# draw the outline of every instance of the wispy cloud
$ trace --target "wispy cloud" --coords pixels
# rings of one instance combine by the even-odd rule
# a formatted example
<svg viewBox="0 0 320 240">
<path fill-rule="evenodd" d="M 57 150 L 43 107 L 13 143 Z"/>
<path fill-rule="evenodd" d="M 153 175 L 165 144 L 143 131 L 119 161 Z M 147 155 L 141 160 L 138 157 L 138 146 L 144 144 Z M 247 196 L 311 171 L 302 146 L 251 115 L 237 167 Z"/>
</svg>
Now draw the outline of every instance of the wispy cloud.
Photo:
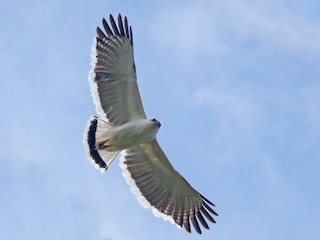
<svg viewBox="0 0 320 240">
<path fill-rule="evenodd" d="M 170 50 L 182 57 L 192 58 L 194 55 L 206 52 L 210 54 L 225 54 L 236 51 L 239 51 L 239 47 L 244 47 L 247 52 L 251 50 L 263 54 L 272 55 L 284 51 L 290 54 L 297 55 L 304 57 L 318 58 L 320 51 L 319 40 L 320 42 L 320 26 L 307 20 L 301 15 L 296 14 L 293 10 L 288 8 L 284 3 L 280 3 L 276 1 L 259 1 L 259 5 L 253 1 L 197 1 L 187 4 L 181 5 L 177 3 L 169 6 L 162 5 L 156 17 L 154 17 L 151 26 L 152 31 L 160 46 L 172 49 Z"/>
<path fill-rule="evenodd" d="M 314 85 L 310 84 L 312 85 L 306 87 L 301 90 L 301 97 L 302 101 L 300 104 L 300 110 L 302 114 L 304 114 L 308 122 L 313 125 L 315 129 L 319 132 L 320 132 L 320 107 L 319 109 L 320 103 L 320 98 L 319 91 L 320 93 L 320 88 L 319 84 Z"/>
</svg>

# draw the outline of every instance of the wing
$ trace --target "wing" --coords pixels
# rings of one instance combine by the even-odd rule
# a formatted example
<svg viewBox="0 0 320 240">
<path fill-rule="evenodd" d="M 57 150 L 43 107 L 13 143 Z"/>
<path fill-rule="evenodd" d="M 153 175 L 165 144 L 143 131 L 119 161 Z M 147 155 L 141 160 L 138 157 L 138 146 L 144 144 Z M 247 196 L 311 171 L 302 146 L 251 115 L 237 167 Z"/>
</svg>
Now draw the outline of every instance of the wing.
<svg viewBox="0 0 320 240">
<path fill-rule="evenodd" d="M 118 19 L 118 28 L 111 14 L 110 17 L 111 29 L 104 18 L 102 21 L 106 34 L 97 26 L 97 36 L 92 47 L 92 69 L 89 73 L 89 82 L 91 87 L 92 95 L 96 108 L 97 113 L 106 120 L 116 126 L 123 125 L 121 124 L 141 118 L 146 118 L 139 93 L 137 83 L 135 66 L 134 62 L 133 47 L 132 29 L 128 27 L 128 22 L 126 16 L 124 20 L 124 26 L 120 13 Z"/>
<path fill-rule="evenodd" d="M 174 223 L 179 227 L 183 227 L 189 232 L 191 232 L 190 225 L 190 220 L 198 233 L 201 234 L 201 230 L 198 221 L 199 221 L 205 229 L 210 229 L 203 216 L 204 215 L 210 222 L 216 223 L 210 214 L 218 215 L 209 205 L 215 206 L 210 201 L 196 191 L 172 166 L 156 140 L 147 143 L 141 144 L 139 146 L 122 151 L 122 157 L 120 162 L 120 166 L 123 171 L 123 175 L 130 186 L 132 191 L 137 197 L 140 203 L 147 208 L 151 207 L 155 215 L 163 217 L 165 220 L 169 220 Z"/>
</svg>

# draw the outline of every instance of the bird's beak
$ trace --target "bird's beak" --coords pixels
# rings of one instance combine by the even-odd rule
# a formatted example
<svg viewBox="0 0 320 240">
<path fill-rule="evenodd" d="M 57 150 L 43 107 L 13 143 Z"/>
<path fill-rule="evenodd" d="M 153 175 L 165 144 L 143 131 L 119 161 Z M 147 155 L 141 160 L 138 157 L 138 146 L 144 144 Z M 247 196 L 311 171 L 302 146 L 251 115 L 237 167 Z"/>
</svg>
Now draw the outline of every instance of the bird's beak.
<svg viewBox="0 0 320 240">
<path fill-rule="evenodd" d="M 157 121 L 157 125 L 159 129 L 161 126 L 161 125 L 160 121 Z"/>
</svg>

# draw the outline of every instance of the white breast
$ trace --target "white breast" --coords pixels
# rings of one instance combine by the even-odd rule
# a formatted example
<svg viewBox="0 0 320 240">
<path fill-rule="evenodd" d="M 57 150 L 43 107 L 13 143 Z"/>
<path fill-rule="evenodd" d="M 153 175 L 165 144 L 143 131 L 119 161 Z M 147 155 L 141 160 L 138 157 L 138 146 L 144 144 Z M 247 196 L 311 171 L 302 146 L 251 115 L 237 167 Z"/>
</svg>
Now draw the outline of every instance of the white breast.
<svg viewBox="0 0 320 240">
<path fill-rule="evenodd" d="M 108 150 L 113 151 L 127 149 L 131 147 L 135 146 L 141 143 L 148 142 L 154 139 L 159 128 L 155 123 L 147 119 L 138 119 L 138 120 L 126 123 L 120 126 L 113 129 L 110 134 L 110 144 L 113 148 Z"/>
</svg>

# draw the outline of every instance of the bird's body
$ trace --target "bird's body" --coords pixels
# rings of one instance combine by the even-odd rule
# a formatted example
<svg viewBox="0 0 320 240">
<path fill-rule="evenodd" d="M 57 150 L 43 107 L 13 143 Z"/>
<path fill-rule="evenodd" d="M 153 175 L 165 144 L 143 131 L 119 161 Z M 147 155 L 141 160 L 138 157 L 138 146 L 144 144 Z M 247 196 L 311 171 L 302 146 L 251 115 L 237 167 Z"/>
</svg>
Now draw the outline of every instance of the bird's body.
<svg viewBox="0 0 320 240">
<path fill-rule="evenodd" d="M 121 15 L 118 16 L 118 27 L 111 14 L 110 17 L 111 28 L 104 18 L 102 22 L 106 34 L 98 27 L 92 50 L 92 69 L 89 74 L 89 81 L 96 109 L 101 118 L 92 117 L 89 121 L 84 134 L 84 143 L 87 156 L 93 165 L 102 172 L 105 172 L 116 157 L 121 151 L 120 165 L 124 176 L 132 191 L 144 207 L 152 209 L 154 214 L 176 224 L 179 228 L 183 227 L 190 233 L 190 220 L 197 232 L 201 234 L 201 231 L 198 220 L 204 228 L 209 229 L 204 217 L 211 222 L 216 223 L 211 215 L 218 215 L 209 205 L 214 206 L 211 202 L 194 189 L 173 167 L 157 142 L 156 135 L 161 125 L 159 121 L 147 118 L 143 108 L 137 84 L 136 72 L 133 54 L 133 43 L 132 30 L 129 26 L 126 18 L 122 21 Z"/>
<path fill-rule="evenodd" d="M 158 121 L 154 121 L 147 119 L 139 119 L 134 121 L 126 123 L 122 125 L 108 129 L 101 129 L 103 133 L 96 141 L 96 149 L 105 149 L 110 152 L 119 151 L 133 147 L 134 147 L 142 143 L 149 142 L 155 138 L 160 126 Z M 100 124 L 102 128 L 108 123 L 104 122 L 98 122 L 98 127 Z M 102 119 L 98 121 L 103 121 Z"/>
</svg>

